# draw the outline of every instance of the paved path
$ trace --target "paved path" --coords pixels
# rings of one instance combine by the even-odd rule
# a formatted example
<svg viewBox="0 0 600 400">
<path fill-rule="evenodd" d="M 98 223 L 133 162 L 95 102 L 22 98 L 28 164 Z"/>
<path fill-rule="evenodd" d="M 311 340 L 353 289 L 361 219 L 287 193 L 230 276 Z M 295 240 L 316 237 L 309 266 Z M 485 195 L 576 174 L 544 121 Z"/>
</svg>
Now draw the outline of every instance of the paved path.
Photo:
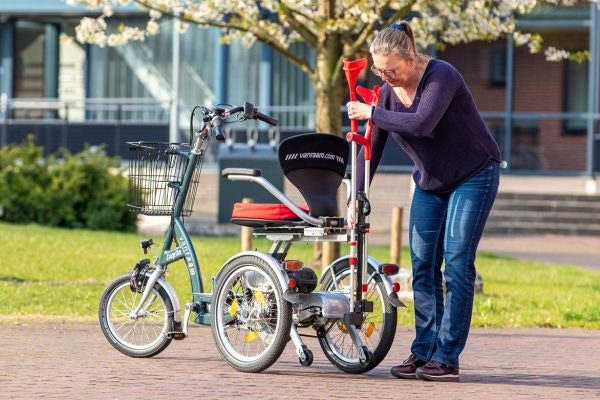
<svg viewBox="0 0 600 400">
<path fill-rule="evenodd" d="M 0 355 L 0 399 L 225 399 L 418 399 L 422 398 L 461 399 L 600 399 L 600 331 L 541 329 L 504 330 L 474 329 L 461 360 L 461 383 L 437 383 L 395 379 L 388 374 L 389 368 L 405 358 L 413 332 L 405 328 L 399 330 L 391 352 L 379 367 L 364 375 L 347 375 L 339 371 L 328 362 L 313 339 L 306 340 L 315 353 L 315 363 L 309 368 L 299 366 L 291 345 L 287 347 L 281 359 L 268 370 L 260 374 L 243 374 L 232 369 L 221 359 L 214 347 L 209 327 L 193 327 L 187 340 L 172 343 L 162 354 L 151 359 L 134 359 L 121 355 L 108 344 L 96 324 L 61 324 L 42 323 L 24 326 L 0 325 L 1 348 Z"/>
</svg>

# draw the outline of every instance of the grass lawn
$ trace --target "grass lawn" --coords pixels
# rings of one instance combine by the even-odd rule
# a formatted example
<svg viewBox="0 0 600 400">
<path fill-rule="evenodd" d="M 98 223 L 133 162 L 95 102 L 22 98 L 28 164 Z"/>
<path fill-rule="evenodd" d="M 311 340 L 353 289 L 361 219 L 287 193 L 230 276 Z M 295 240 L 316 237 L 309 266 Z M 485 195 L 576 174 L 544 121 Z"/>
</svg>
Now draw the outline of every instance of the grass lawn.
<svg viewBox="0 0 600 400">
<path fill-rule="evenodd" d="M 105 285 L 117 275 L 128 272 L 138 260 L 145 257 L 139 249 L 139 240 L 146 238 L 136 234 L 57 229 L 32 225 L 16 225 L 0 223 L 0 240 L 2 247 L 0 254 L 0 322 L 48 319 L 94 321 L 97 317 L 97 304 Z M 559 327 L 600 329 L 600 273 L 570 266 L 561 266 L 501 257 L 488 253 L 479 253 L 476 265 L 484 281 L 484 293 L 476 295 L 472 325 L 480 327 Z M 239 250 L 239 239 L 230 237 L 208 238 L 196 236 L 193 240 L 200 263 L 206 291 L 210 291 L 210 279 L 225 261 Z M 168 279 L 176 287 L 182 305 L 190 298 L 189 281 L 182 260 L 170 267 Z M 290 258 L 301 259 L 308 263 L 312 258 L 312 245 L 300 243 L 293 246 Z M 382 261 L 387 261 L 389 250 L 386 246 L 371 246 L 370 255 Z M 413 325 L 412 308 L 410 304 L 408 310 L 399 310 L 399 323 L 406 325 Z M 260 250 L 268 250 L 268 241 L 256 241 L 255 246 Z M 403 256 L 403 267 L 407 267 L 409 258 L 405 248 Z M 160 242 L 160 237 L 154 237 L 155 242 Z"/>
</svg>

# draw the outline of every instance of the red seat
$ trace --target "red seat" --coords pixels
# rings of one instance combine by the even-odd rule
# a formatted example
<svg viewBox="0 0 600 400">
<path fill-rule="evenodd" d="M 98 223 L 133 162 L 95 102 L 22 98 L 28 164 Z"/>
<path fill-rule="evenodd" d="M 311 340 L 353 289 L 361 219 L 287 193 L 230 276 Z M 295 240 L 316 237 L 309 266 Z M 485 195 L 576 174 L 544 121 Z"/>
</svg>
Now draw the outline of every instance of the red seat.
<svg viewBox="0 0 600 400">
<path fill-rule="evenodd" d="M 231 222 L 240 225 L 252 227 L 274 225 L 280 225 L 295 221 L 302 221 L 292 210 L 283 204 L 255 203 L 234 203 L 232 214 Z M 304 212 L 309 213 L 308 206 L 299 206 Z"/>
</svg>

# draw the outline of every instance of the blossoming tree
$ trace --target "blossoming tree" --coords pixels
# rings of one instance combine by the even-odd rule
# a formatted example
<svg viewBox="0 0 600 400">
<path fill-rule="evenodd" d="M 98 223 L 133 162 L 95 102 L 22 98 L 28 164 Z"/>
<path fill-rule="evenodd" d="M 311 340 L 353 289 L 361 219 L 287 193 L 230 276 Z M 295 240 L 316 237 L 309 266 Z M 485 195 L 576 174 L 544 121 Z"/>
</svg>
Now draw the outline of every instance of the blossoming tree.
<svg viewBox="0 0 600 400">
<path fill-rule="evenodd" d="M 158 20 L 164 15 L 177 18 L 180 31 L 185 31 L 187 24 L 218 27 L 224 31 L 224 41 L 240 39 L 249 45 L 257 40 L 273 48 L 299 67 L 310 79 L 314 87 L 316 100 L 316 131 L 341 133 L 341 118 L 339 110 L 344 96 L 342 62 L 345 57 L 352 58 L 365 53 L 369 43 L 377 29 L 405 17 L 410 13 L 415 16 L 411 21 L 418 44 L 422 49 L 432 45 L 440 47 L 477 40 L 493 40 L 507 34 L 513 34 L 517 45 L 528 45 L 533 53 L 542 49 L 542 38 L 536 34 L 517 32 L 515 21 L 516 16 L 529 13 L 540 4 L 571 6 L 576 0 L 471 0 L 467 1 L 443 0 L 264 0 L 256 1 L 232 0 L 66 0 L 71 4 L 82 4 L 102 11 L 97 18 L 83 18 L 76 29 L 76 38 L 79 42 L 115 46 L 159 33 Z M 148 11 L 149 18 L 144 27 L 119 26 L 114 32 L 107 32 L 106 20 L 112 16 L 114 7 L 133 3 Z M 315 60 L 303 58 L 289 50 L 292 42 L 304 42 L 314 50 Z M 545 49 L 548 59 L 577 57 L 567 52 L 550 47 Z"/>
</svg>

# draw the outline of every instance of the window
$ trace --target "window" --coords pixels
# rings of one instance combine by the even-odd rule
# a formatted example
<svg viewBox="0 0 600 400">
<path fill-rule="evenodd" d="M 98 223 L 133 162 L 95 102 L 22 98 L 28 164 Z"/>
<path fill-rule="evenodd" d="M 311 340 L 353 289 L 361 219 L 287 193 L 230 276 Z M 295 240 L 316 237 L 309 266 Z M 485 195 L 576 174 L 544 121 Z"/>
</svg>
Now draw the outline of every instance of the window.
<svg viewBox="0 0 600 400">
<path fill-rule="evenodd" d="M 588 100 L 588 85 L 589 65 L 587 61 L 579 63 L 571 61 L 565 61 L 565 66 L 564 70 L 565 74 L 564 85 L 564 103 L 563 108 L 564 112 L 586 112 Z M 563 125 L 565 134 L 586 134 L 587 120 L 582 118 L 574 119 L 564 120 Z"/>
<path fill-rule="evenodd" d="M 502 47 L 500 48 L 496 47 L 490 49 L 490 71 L 489 82 L 491 87 L 498 88 L 506 88 L 506 48 Z"/>
</svg>

